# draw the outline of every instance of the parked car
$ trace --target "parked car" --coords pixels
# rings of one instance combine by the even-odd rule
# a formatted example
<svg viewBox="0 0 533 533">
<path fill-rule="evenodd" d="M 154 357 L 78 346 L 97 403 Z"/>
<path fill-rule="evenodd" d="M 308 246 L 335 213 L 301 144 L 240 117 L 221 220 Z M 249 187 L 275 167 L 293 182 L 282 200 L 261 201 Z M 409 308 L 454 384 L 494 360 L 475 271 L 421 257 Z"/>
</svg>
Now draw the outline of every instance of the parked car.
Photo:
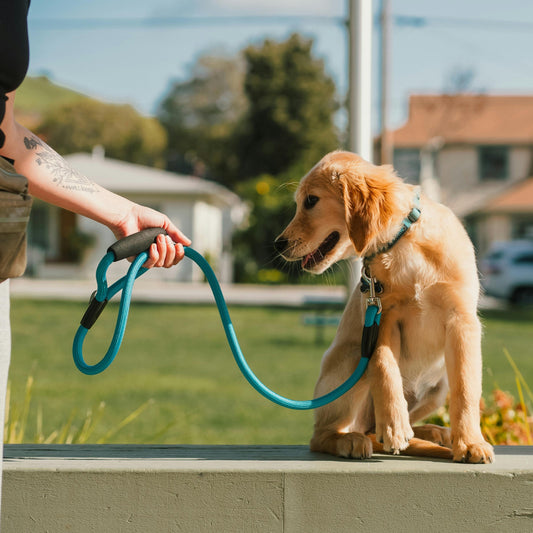
<svg viewBox="0 0 533 533">
<path fill-rule="evenodd" d="M 505 299 L 514 304 L 533 305 L 533 241 L 527 240 L 517 240 L 494 244 L 487 254 L 480 262 L 481 282 L 486 293 L 490 296 Z"/>
</svg>

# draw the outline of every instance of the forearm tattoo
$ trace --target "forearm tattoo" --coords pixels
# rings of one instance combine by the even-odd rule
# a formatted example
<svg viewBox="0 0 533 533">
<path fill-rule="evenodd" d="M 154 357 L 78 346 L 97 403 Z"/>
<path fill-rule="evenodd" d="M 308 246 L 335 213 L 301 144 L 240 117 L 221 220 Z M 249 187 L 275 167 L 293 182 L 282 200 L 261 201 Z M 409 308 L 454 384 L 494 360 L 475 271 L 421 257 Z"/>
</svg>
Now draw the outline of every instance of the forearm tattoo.
<svg viewBox="0 0 533 533">
<path fill-rule="evenodd" d="M 35 151 L 37 164 L 45 167 L 49 170 L 53 177 L 53 182 L 60 188 L 91 193 L 99 192 L 100 188 L 92 181 L 80 173 L 69 166 L 65 160 L 37 137 L 33 135 L 24 139 L 24 143 L 27 150 Z"/>
</svg>

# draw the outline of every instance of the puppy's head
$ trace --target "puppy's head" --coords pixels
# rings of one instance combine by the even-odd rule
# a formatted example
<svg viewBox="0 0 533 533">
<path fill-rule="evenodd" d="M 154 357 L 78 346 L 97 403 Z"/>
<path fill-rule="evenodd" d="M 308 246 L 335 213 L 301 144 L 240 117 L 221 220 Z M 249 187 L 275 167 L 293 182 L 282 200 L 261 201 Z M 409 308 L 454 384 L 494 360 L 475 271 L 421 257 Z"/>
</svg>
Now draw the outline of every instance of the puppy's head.
<svg viewBox="0 0 533 533">
<path fill-rule="evenodd" d="M 386 230 L 394 209 L 394 193 L 400 182 L 390 166 L 376 166 L 349 152 L 337 151 L 327 155 L 302 179 L 295 194 L 296 206 L 296 214 L 285 230 L 276 240 L 276 250 L 288 261 L 301 261 L 302 269 L 315 273 L 321 273 L 334 263 L 355 254 L 364 255 L 382 232 Z"/>
</svg>

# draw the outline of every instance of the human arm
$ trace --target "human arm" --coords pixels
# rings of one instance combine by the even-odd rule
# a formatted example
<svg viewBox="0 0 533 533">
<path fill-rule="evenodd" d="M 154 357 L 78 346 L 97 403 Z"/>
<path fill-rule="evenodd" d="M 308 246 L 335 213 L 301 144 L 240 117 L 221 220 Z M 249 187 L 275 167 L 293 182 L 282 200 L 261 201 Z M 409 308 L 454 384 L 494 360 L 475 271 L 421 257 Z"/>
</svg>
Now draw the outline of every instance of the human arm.
<svg viewBox="0 0 533 533">
<path fill-rule="evenodd" d="M 166 216 L 152 209 L 139 205 L 109 191 L 95 183 L 75 170 L 59 155 L 34 134 L 16 122 L 14 115 L 14 92 L 8 94 L 4 119 L 1 124 L 1 128 L 5 135 L 5 144 L 0 150 L 0 155 L 13 160 L 17 171 L 28 178 L 30 194 L 40 199 L 97 221 L 107 226 L 118 239 L 149 227 L 160 227 L 166 230 L 170 238 L 160 236 L 150 250 L 150 256 L 145 266 L 163 266 L 168 267 L 180 261 L 184 257 L 183 245 L 189 245 L 190 241 Z"/>
</svg>

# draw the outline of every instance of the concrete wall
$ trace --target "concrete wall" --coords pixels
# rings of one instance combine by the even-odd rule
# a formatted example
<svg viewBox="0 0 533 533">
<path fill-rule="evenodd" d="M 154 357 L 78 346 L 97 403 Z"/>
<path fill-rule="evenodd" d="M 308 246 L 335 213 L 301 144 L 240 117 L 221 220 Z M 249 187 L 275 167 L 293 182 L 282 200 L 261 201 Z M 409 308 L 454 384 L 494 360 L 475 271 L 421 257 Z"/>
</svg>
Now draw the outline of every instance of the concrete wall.
<svg viewBox="0 0 533 533">
<path fill-rule="evenodd" d="M 495 465 L 471 465 L 394 456 L 377 455 L 370 461 L 343 460 L 310 452 L 303 446 L 264 447 L 228 446 L 42 446 L 8 445 L 5 449 L 2 510 L 2 533 L 45 532 L 109 533 L 122 532 L 163 533 L 178 532 L 278 532 L 327 533 L 389 531 L 399 532 L 428 531 L 529 532 L 533 530 L 533 447 L 497 447 Z"/>
</svg>

